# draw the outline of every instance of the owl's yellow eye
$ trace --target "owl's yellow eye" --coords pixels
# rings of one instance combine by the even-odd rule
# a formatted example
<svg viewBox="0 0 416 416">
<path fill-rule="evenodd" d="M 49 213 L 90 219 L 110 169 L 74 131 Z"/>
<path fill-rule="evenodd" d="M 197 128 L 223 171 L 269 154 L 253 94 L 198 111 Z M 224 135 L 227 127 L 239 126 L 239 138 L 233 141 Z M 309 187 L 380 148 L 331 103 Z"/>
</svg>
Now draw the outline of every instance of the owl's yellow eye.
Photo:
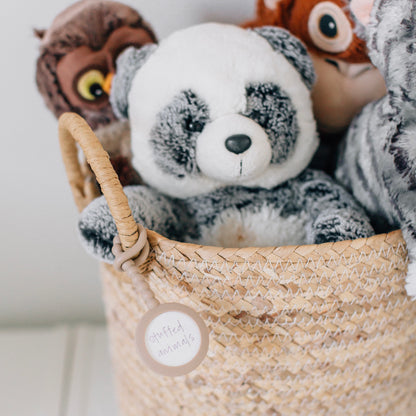
<svg viewBox="0 0 416 416">
<path fill-rule="evenodd" d="M 95 69 L 91 69 L 82 75 L 77 82 L 77 90 L 81 97 L 89 101 L 94 101 L 100 98 L 105 95 L 104 91 L 103 86 L 105 79 L 104 74 L 99 70 Z"/>
</svg>

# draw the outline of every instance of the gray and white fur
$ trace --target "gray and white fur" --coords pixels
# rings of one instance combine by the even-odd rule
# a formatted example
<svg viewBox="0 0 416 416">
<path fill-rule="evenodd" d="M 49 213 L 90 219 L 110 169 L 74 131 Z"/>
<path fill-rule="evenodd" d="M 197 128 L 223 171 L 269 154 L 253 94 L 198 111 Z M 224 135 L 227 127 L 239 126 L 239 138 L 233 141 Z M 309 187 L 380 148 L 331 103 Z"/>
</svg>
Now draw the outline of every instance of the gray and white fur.
<svg viewBox="0 0 416 416">
<path fill-rule="evenodd" d="M 365 33 L 372 61 L 385 77 L 388 93 L 386 97 L 365 107 L 361 114 L 353 121 L 341 150 L 336 173 L 337 178 L 355 197 L 365 208 L 377 232 L 387 232 L 401 227 L 409 251 L 410 263 L 407 279 L 407 290 L 410 296 L 416 297 L 416 2 L 412 0 L 376 0 L 373 7 L 369 25 L 360 31 Z"/>
<path fill-rule="evenodd" d="M 267 28 L 251 31 L 228 25 L 209 24 L 190 28 L 172 35 L 143 60 L 143 55 L 130 48 L 120 58 L 112 92 L 112 101 L 120 113 L 128 114 L 132 129 L 133 163 L 150 188 L 139 186 L 126 189 L 135 221 L 173 239 L 201 244 L 229 247 L 262 246 L 332 242 L 371 236 L 373 230 L 364 212 L 347 192 L 322 172 L 305 170 L 316 150 L 318 143 L 309 90 L 315 78 L 312 62 L 301 42 L 282 29 Z M 88 250 L 103 260 L 111 261 L 111 240 L 116 230 L 105 200 L 101 198 L 88 207 L 81 216 L 80 225 L 81 237 Z"/>
</svg>

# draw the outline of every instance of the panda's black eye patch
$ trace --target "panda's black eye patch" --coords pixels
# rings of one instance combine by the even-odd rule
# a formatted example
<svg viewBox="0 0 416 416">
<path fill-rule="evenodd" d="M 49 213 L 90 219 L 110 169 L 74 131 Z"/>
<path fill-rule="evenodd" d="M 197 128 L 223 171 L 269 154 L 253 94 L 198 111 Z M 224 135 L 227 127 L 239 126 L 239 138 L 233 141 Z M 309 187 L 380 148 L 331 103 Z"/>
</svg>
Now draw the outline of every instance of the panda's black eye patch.
<svg viewBox="0 0 416 416">
<path fill-rule="evenodd" d="M 289 96 L 278 85 L 271 83 L 257 83 L 246 86 L 247 102 L 247 107 L 244 115 L 258 123 L 267 132 L 272 148 L 272 163 L 276 164 L 285 162 L 294 150 L 299 133 L 299 128 L 296 109 Z"/>
<path fill-rule="evenodd" d="M 196 141 L 198 136 L 203 130 L 209 119 L 209 110 L 207 105 L 204 100 L 191 90 L 180 92 L 157 116 L 155 125 L 151 132 L 151 141 L 154 153 L 155 160 L 158 165 L 164 172 L 175 176 L 179 179 L 199 172 L 196 162 Z"/>
</svg>

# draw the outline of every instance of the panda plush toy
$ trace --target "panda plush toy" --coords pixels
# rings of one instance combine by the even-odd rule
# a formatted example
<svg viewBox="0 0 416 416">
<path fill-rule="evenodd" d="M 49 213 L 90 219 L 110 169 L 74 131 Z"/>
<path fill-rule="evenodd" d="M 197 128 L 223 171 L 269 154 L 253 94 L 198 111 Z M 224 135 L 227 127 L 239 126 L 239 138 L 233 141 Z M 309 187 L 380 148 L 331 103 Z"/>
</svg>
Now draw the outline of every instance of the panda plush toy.
<svg viewBox="0 0 416 416">
<path fill-rule="evenodd" d="M 148 45 L 139 50 L 130 47 L 119 57 L 111 95 L 112 108 L 119 117 L 130 119 L 132 135 L 133 164 L 148 186 L 125 187 L 134 218 L 137 222 L 172 239 L 221 247 L 272 246 L 332 242 L 371 236 L 373 230 L 365 214 L 349 194 L 324 173 L 306 169 L 318 146 L 318 142 L 310 95 L 315 76 L 311 60 L 301 42 L 282 29 L 267 27 L 251 30 L 220 24 L 205 24 L 179 31 L 157 45 Z M 117 231 L 104 198 L 93 202 L 82 214 L 79 225 L 82 239 L 88 251 L 103 260 L 112 261 L 112 240 Z"/>
</svg>

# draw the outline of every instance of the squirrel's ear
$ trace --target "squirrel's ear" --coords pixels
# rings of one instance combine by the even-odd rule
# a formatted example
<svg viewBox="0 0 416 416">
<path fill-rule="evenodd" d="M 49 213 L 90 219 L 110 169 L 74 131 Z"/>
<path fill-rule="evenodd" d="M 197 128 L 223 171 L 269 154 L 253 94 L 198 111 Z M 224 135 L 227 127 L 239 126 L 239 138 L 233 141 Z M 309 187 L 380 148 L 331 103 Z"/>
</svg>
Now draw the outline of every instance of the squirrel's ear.
<svg viewBox="0 0 416 416">
<path fill-rule="evenodd" d="M 375 0 L 351 0 L 350 3 L 350 8 L 352 13 L 355 17 L 362 25 L 366 26 L 369 24 L 371 12 L 374 4 Z"/>
<path fill-rule="evenodd" d="M 41 40 L 44 38 L 46 31 L 47 30 L 41 29 L 34 29 L 33 32 L 35 36 L 36 37 Z"/>
<path fill-rule="evenodd" d="M 263 0 L 264 4 L 267 8 L 271 10 L 275 10 L 276 7 L 278 3 L 279 3 L 283 0 Z"/>
<path fill-rule="evenodd" d="M 148 44 L 139 49 L 132 47 L 127 48 L 119 57 L 116 64 L 116 73 L 113 80 L 111 89 L 110 100 L 113 110 L 117 117 L 121 119 L 128 118 L 128 98 L 133 81 L 137 73 L 155 51 L 159 47 L 155 44 Z"/>
</svg>

